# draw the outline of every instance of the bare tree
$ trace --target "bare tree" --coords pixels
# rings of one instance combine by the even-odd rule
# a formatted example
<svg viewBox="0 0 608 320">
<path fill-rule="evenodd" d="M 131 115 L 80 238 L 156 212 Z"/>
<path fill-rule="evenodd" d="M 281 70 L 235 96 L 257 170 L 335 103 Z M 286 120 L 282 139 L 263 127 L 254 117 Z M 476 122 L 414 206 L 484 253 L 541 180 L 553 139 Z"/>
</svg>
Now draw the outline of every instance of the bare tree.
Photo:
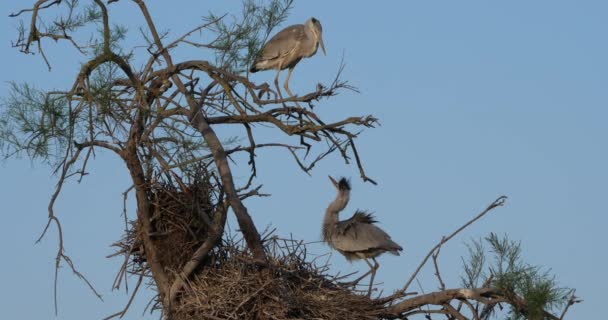
<svg viewBox="0 0 608 320">
<path fill-rule="evenodd" d="M 261 148 L 280 148 L 291 154 L 297 167 L 307 173 L 329 154 L 338 153 L 347 164 L 355 163 L 364 182 L 376 183 L 366 173 L 354 142 L 363 128 L 373 128 L 379 121 L 371 115 L 350 116 L 338 121 L 326 121 L 313 108 L 313 104 L 346 90 L 357 90 L 340 78 L 341 65 L 332 84 L 318 84 L 312 92 L 284 99 L 270 85 L 251 82 L 245 73 L 265 40 L 287 16 L 293 0 L 245 1 L 242 16 L 210 16 L 186 33 L 178 36 L 160 32 L 144 1 L 93 0 L 86 4 L 73 0 L 38 0 L 32 5 L 10 16 L 24 19 L 13 46 L 25 54 L 38 53 L 51 71 L 52 59 L 44 53 L 50 40 L 67 42 L 86 58 L 68 90 L 40 91 L 26 84 L 12 84 L 12 95 L 6 99 L 0 122 L 1 147 L 6 156 L 22 153 L 52 163 L 58 176 L 58 183 L 48 207 L 48 222 L 41 238 L 52 225 L 59 235 L 56 268 L 65 263 L 96 292 L 64 252 L 60 220 L 54 211 L 54 204 L 66 181 L 85 177 L 89 160 L 99 151 L 114 153 L 125 163 L 133 184 L 123 196 L 134 193 L 137 205 L 137 219 L 129 224 L 129 231 L 118 245 L 117 255 L 124 256 L 124 263 L 116 278 L 115 288 L 130 275 L 137 276 L 135 295 L 143 279 L 150 276 L 159 295 L 154 304 L 169 317 L 177 318 L 176 310 L 196 292 L 193 284 L 204 269 L 203 264 L 228 253 L 219 249 L 229 208 L 234 213 L 247 247 L 240 259 L 246 261 L 256 275 L 272 274 L 277 265 L 293 258 L 301 264 L 289 273 L 307 272 L 315 275 L 318 286 L 360 302 L 367 318 L 406 318 L 416 314 L 442 314 L 451 319 L 486 318 L 501 304 L 512 305 L 514 314 L 534 318 L 560 319 L 544 310 L 556 304 L 578 302 L 573 293 L 568 297 L 536 269 L 518 266 L 508 253 L 517 247 L 510 243 L 502 243 L 494 236 L 488 238 L 495 252 L 514 264 L 486 273 L 477 270 L 484 266 L 476 257 L 466 266 L 467 280 L 463 289 L 446 289 L 439 272 L 437 260 L 441 246 L 474 221 L 505 202 L 500 197 L 475 219 L 442 240 L 429 254 L 402 289 L 388 296 L 373 299 L 361 298 L 326 275 L 323 268 L 309 267 L 299 245 L 286 250 L 290 259 L 278 260 L 269 248 L 269 238 L 263 239 L 243 201 L 249 197 L 264 195 L 256 181 L 256 151 Z M 108 6 L 134 6 L 146 22 L 141 31 L 145 54 L 124 45 L 126 29 L 115 25 L 108 13 Z M 411 297 L 408 287 L 431 256 L 434 262 L 441 291 Z M 247 154 L 251 175 L 240 185 L 234 180 L 229 161 L 231 154 Z M 213 51 L 216 60 L 175 60 L 173 52 L 184 45 Z M 273 277 L 231 309 L 235 316 L 250 313 L 256 308 L 250 305 L 260 290 L 270 290 Z M 535 288 L 542 284 L 552 291 L 534 303 L 517 284 L 525 279 Z M 219 126 L 235 125 L 241 128 L 240 139 L 221 141 L 215 132 Z M 278 132 L 276 141 L 258 141 L 256 126 L 269 126 Z M 199 42 L 201 31 L 216 37 L 210 42 Z M 123 317 L 130 305 L 132 296 L 125 309 L 108 317 Z M 46 13 L 51 10 L 60 16 L 51 19 Z M 209 319 L 221 318 L 210 313 L 202 313 Z M 281 272 L 281 281 L 292 281 Z M 282 286 L 276 295 L 285 296 Z M 168 250 L 177 246 L 185 250 Z M 473 258 L 482 254 L 472 251 Z M 433 310 L 422 306 L 438 306 Z"/>
</svg>

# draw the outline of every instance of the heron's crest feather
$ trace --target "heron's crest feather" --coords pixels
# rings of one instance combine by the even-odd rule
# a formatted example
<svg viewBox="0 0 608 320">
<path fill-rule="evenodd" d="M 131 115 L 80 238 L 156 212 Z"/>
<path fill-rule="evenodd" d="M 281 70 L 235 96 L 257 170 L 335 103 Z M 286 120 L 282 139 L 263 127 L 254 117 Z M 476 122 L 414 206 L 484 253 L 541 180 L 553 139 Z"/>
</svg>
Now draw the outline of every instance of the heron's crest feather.
<svg viewBox="0 0 608 320">
<path fill-rule="evenodd" d="M 378 222 L 373 214 L 369 212 L 361 210 L 357 210 L 351 218 L 352 219 L 356 222 L 369 224 L 373 224 L 377 222 Z"/>
<path fill-rule="evenodd" d="M 362 210 L 357 210 L 351 218 L 338 222 L 338 226 L 342 234 L 345 234 L 350 229 L 355 226 L 359 224 L 373 224 L 377 222 L 373 214 Z"/>
<path fill-rule="evenodd" d="M 350 181 L 346 178 L 345 177 L 341 177 L 338 183 L 338 186 L 339 190 L 351 190 L 351 188 Z"/>
</svg>

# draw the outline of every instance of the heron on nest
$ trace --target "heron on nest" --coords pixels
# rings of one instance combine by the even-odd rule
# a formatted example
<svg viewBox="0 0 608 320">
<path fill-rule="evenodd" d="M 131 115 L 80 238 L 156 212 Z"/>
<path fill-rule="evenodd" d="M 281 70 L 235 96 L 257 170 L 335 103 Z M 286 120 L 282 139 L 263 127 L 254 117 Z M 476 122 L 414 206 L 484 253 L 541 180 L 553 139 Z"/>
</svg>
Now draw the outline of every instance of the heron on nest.
<svg viewBox="0 0 608 320">
<path fill-rule="evenodd" d="M 289 26 L 282 30 L 273 37 L 265 44 L 256 60 L 250 68 L 250 72 L 254 73 L 261 70 L 267 70 L 276 69 L 277 71 L 274 81 L 276 87 L 280 98 L 282 98 L 278 84 L 278 80 L 280 71 L 289 68 L 288 74 L 284 83 L 284 87 L 290 97 L 294 97 L 289 88 L 288 84 L 292 71 L 302 58 L 314 56 L 320 44 L 323 54 L 326 55 L 322 35 L 322 27 L 318 19 L 312 17 L 303 24 Z"/>
<path fill-rule="evenodd" d="M 344 255 L 347 260 L 362 259 L 368 264 L 370 270 L 357 279 L 351 282 L 355 284 L 371 273 L 368 295 L 370 297 L 376 271 L 379 267 L 376 257 L 386 252 L 396 255 L 403 249 L 400 245 L 393 241 L 389 235 L 374 224 L 376 220 L 371 214 L 357 210 L 352 217 L 346 220 L 339 220 L 338 214 L 345 208 L 349 201 L 351 188 L 350 184 L 345 178 L 341 178 L 338 182 L 330 176 L 329 178 L 338 191 L 336 198 L 332 201 L 326 210 L 322 228 L 322 232 L 323 240 L 327 243 L 334 249 Z M 373 261 L 373 266 L 370 262 L 369 259 Z"/>
</svg>

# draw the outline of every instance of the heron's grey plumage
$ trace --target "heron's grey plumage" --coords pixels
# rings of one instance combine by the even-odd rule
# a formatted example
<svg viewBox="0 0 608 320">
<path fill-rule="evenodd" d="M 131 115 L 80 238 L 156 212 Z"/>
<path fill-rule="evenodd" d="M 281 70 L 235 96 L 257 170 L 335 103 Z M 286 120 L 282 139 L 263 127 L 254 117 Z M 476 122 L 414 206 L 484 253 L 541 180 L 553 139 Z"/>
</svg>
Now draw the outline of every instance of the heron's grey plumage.
<svg viewBox="0 0 608 320">
<path fill-rule="evenodd" d="M 350 192 L 351 188 L 349 183 L 345 178 L 341 178 L 338 183 L 331 176 L 330 179 L 337 189 L 338 193 L 335 199 L 331 202 L 326 211 L 322 228 L 323 240 L 346 257 L 349 261 L 355 259 L 365 259 L 371 269 L 364 276 L 370 273 L 372 274 L 368 295 L 371 293 L 371 288 L 378 264 L 374 258 L 386 252 L 397 255 L 403 250 L 401 246 L 394 242 L 387 233 L 375 225 L 376 221 L 372 214 L 362 211 L 358 211 L 349 219 L 340 221 L 338 215 L 346 206 L 350 198 Z M 366 259 L 372 259 L 376 265 L 372 266 Z"/>
<path fill-rule="evenodd" d="M 288 86 L 288 82 L 294 67 L 303 58 L 313 56 L 320 45 L 325 55 L 325 50 L 322 35 L 322 27 L 319 21 L 314 18 L 310 18 L 303 24 L 292 25 L 282 30 L 273 37 L 265 44 L 260 53 L 250 68 L 250 72 L 254 73 L 261 70 L 269 70 L 274 69 L 278 71 L 275 77 L 275 84 L 278 90 L 278 78 L 280 70 L 289 68 L 288 74 L 283 86 L 292 97 Z"/>
<path fill-rule="evenodd" d="M 388 234 L 372 223 L 375 223 L 374 217 L 367 213 L 358 211 L 350 219 L 338 222 L 334 232 L 331 236 L 331 240 L 332 246 L 350 260 L 363 257 L 371 258 L 387 252 L 397 255 L 402 248 L 390 238 Z"/>
<path fill-rule="evenodd" d="M 322 39 L 322 28 L 320 23 L 316 18 L 311 18 L 304 24 L 298 24 L 287 27 L 279 32 L 266 43 L 250 69 L 251 72 L 256 72 L 262 70 L 276 69 L 281 70 L 288 68 L 293 68 L 303 57 L 310 57 L 316 53 L 320 44 L 323 51 L 325 51 Z"/>
</svg>

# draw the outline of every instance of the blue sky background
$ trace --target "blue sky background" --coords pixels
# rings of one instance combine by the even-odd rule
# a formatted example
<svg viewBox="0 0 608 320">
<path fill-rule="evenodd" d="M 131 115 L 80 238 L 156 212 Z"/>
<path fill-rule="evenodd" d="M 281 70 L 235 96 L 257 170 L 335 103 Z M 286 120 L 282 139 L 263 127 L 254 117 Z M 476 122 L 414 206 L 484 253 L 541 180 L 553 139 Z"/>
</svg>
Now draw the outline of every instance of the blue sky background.
<svg viewBox="0 0 608 320">
<path fill-rule="evenodd" d="M 343 54 L 347 65 L 343 77 L 362 90 L 360 94 L 348 92 L 317 105 L 319 114 L 329 119 L 370 113 L 381 119 L 382 127 L 362 133 L 358 147 L 369 175 L 378 180 L 379 186 L 362 183 L 354 166 L 347 166 L 336 156 L 317 166 L 310 177 L 300 171 L 284 150 L 258 152 L 258 181 L 272 197 L 252 200 L 245 203 L 260 229 L 272 224 L 279 234 L 318 242 L 323 211 L 335 193 L 326 175 L 353 177 L 353 194 L 346 215 L 358 208 L 373 210 L 386 231 L 406 249 L 402 257 L 382 256 L 377 279 L 385 284 L 379 287 L 389 291 L 401 286 L 435 243 L 483 209 L 499 195 L 509 195 L 507 203 L 445 245 L 439 258 L 447 287 L 460 286 L 461 256 L 466 253 L 465 242 L 495 232 L 521 241 L 527 261 L 550 268 L 563 286 L 574 287 L 585 302 L 572 308 L 569 319 L 599 318 L 604 302 L 608 253 L 603 245 L 608 224 L 605 202 L 608 194 L 608 125 L 608 44 L 605 40 L 608 29 L 608 3 L 604 1 L 390 1 L 374 4 L 369 2 L 299 1 L 285 25 L 301 23 L 313 15 L 322 22 L 328 56 L 318 55 L 302 61 L 291 78 L 292 92 L 312 91 L 318 81 L 332 81 Z M 99 301 L 65 268 L 61 268 L 59 290 L 59 319 L 100 319 L 121 309 L 129 298 L 123 291 L 113 292 L 109 288 L 121 261 L 105 259 L 122 233 L 122 193 L 130 184 L 123 164 L 111 155 L 100 153 L 89 167 L 91 173 L 81 184 L 69 183 L 57 203 L 57 213 L 63 223 L 67 254 L 102 293 L 105 301 Z M 0 305 L 7 319 L 53 319 L 53 281 L 56 234 L 52 231 L 41 244 L 33 244 L 46 222 L 46 208 L 56 182 L 48 167 L 23 158 L 0 163 L 0 193 L 3 204 L 0 240 L 2 251 Z M 45 89 L 69 87 L 83 59 L 65 44 L 47 43 L 47 53 L 54 67 L 49 73 L 39 56 L 24 56 L 11 47 L 17 20 L 6 17 L 26 2 L 0 2 L 2 30 L 0 37 L 2 64 L 0 96 L 7 96 L 8 81 L 26 81 Z M 208 11 L 238 13 L 239 2 L 181 1 L 150 1 L 150 8 L 159 28 L 178 34 L 195 26 Z M 128 25 L 134 37 L 142 21 L 131 2 L 123 1 L 111 6 L 113 22 Z M 329 258 L 334 271 L 366 270 L 364 262 L 349 263 L 336 253 Z M 151 293 L 140 294 L 126 319 L 140 319 Z M 418 277 L 424 287 L 412 289 L 428 292 L 438 288 L 430 267 Z M 209 59 L 208 52 L 190 48 L 178 52 L 179 59 Z M 247 171 L 246 161 L 235 166 L 237 178 L 243 179 Z M 314 243 L 309 251 L 321 254 L 329 252 L 329 247 Z M 273 73 L 253 74 L 254 81 L 271 81 Z M 259 140 L 274 138 L 271 132 L 262 131 Z M 235 132 L 220 129 L 223 139 Z"/>
</svg>

